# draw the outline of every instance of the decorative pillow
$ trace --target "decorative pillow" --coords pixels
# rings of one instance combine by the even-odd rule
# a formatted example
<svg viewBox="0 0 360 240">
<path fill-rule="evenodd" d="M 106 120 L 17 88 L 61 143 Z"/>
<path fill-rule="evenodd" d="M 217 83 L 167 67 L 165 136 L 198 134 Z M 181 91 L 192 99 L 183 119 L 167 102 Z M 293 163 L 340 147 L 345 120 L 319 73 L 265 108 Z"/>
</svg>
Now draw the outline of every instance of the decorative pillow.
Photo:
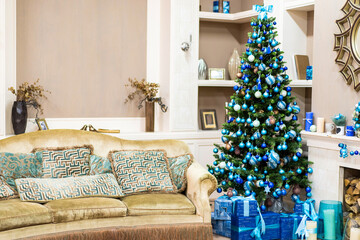
<svg viewBox="0 0 360 240">
<path fill-rule="evenodd" d="M 91 155 L 90 158 L 90 175 L 96 175 L 106 173 L 112 173 L 111 164 L 108 158 L 95 155 Z"/>
<path fill-rule="evenodd" d="M 8 185 L 14 190 L 15 194 L 17 194 L 15 182 L 15 179 L 21 178 L 32 177 L 36 178 L 41 176 L 41 162 L 36 158 L 34 154 L 17 153 L 1 152 L 0 155 L 0 174 Z"/>
<path fill-rule="evenodd" d="M 186 179 L 186 172 L 190 165 L 192 164 L 193 160 L 193 156 L 190 154 L 187 154 L 176 157 L 168 157 L 169 165 L 174 185 L 176 186 L 179 192 L 184 191 L 186 187 L 187 180 Z"/>
<path fill-rule="evenodd" d="M 34 178 L 22 178 L 16 180 L 16 184 L 20 197 L 21 201 L 46 202 L 53 200 L 72 198 L 91 197 L 119 197 L 124 196 L 113 174 L 102 174 L 100 175 L 63 178 L 59 179 L 53 178 L 54 179 Z"/>
<path fill-rule="evenodd" d="M 34 149 L 37 159 L 41 159 L 42 163 L 42 178 L 62 178 L 80 176 L 84 176 L 88 175 L 90 170 L 89 163 L 90 156 L 93 151 L 93 147 L 90 145 L 86 145 L 79 147 L 73 147 L 46 149 Z"/>
<path fill-rule="evenodd" d="M 125 151 L 113 151 L 109 153 L 109 158 L 112 164 L 114 173 L 121 188 L 123 193 L 127 195 L 132 194 L 136 194 L 146 192 L 156 192 L 171 193 L 176 192 L 176 187 L 172 184 L 171 174 L 169 170 L 168 162 L 165 151 L 161 150 L 147 150 L 141 151 L 132 150 L 128 151 L 124 150 Z"/>
<path fill-rule="evenodd" d="M 15 197 L 15 193 L 11 188 L 5 181 L 1 175 L 0 178 L 0 200 L 2 200 L 10 198 Z"/>
</svg>

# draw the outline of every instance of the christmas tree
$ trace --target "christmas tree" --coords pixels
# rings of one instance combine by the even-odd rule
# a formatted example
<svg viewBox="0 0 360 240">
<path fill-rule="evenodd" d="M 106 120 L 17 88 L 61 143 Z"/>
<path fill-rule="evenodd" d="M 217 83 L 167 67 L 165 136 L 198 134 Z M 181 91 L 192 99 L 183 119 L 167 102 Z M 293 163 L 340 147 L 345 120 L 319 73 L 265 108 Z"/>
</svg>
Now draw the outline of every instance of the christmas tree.
<svg viewBox="0 0 360 240">
<path fill-rule="evenodd" d="M 267 17 L 267 12 L 272 11 L 272 6 L 257 6 L 254 6 L 259 13 L 258 19 L 253 18 L 251 24 L 253 31 L 248 34 L 249 38 L 246 47 L 246 52 L 242 53 L 240 71 L 234 89 L 235 93 L 231 97 L 231 101 L 227 107 L 229 120 L 224 124 L 221 132 L 223 145 L 218 145 L 213 149 L 215 160 L 212 166 L 208 165 L 208 171 L 217 178 L 219 184 L 217 192 L 226 192 L 229 197 L 238 195 L 247 196 L 253 195 L 261 206 L 262 210 L 266 210 L 264 204 L 268 206 L 272 204 L 271 197 L 276 199 L 287 194 L 287 190 L 293 189 L 292 200 L 299 201 L 300 187 L 306 188 L 307 197 L 311 197 L 311 189 L 309 185 L 308 173 L 312 173 L 312 169 L 308 167 L 309 162 L 302 154 L 301 145 L 300 126 L 297 121 L 300 109 L 291 93 L 292 88 L 288 86 L 291 81 L 286 73 L 287 68 L 283 59 L 282 52 L 279 48 L 279 43 L 276 39 L 277 35 L 275 17 Z"/>
</svg>

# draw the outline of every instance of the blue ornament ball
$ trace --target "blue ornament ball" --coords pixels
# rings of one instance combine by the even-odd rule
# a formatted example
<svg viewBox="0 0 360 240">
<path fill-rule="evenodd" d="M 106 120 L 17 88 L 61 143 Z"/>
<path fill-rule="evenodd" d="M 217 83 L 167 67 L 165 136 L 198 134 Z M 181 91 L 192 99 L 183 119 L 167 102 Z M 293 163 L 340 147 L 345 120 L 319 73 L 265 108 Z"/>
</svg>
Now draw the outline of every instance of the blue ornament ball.
<svg viewBox="0 0 360 240">
<path fill-rule="evenodd" d="M 252 193 L 248 190 L 246 190 L 245 193 L 246 196 L 248 196 Z"/>
<path fill-rule="evenodd" d="M 308 193 L 311 192 L 311 188 L 310 187 L 306 187 L 305 191 Z"/>
<path fill-rule="evenodd" d="M 313 170 L 310 166 L 308 169 L 308 173 L 312 174 L 313 172 Z"/>
<path fill-rule="evenodd" d="M 237 184 L 242 184 L 243 182 L 242 178 L 238 177 L 235 179 L 235 180 Z"/>
<path fill-rule="evenodd" d="M 295 171 L 299 174 L 303 173 L 301 172 L 303 171 L 299 168 Z"/>
<path fill-rule="evenodd" d="M 280 198 L 279 197 L 279 195 L 275 192 L 273 192 L 273 197 L 276 199 Z"/>
<path fill-rule="evenodd" d="M 217 188 L 217 192 L 220 193 L 222 192 L 222 188 L 218 187 L 220 188 Z"/>
<path fill-rule="evenodd" d="M 285 189 L 289 189 L 290 187 L 290 185 L 286 183 L 284 187 Z"/>
<path fill-rule="evenodd" d="M 281 191 L 283 196 L 286 196 L 287 195 L 287 191 L 284 189 L 282 190 Z"/>
<path fill-rule="evenodd" d="M 260 71 L 265 71 L 266 67 L 267 66 L 263 63 L 261 63 L 258 68 Z M 260 59 L 261 61 L 261 56 Z"/>
<path fill-rule="evenodd" d="M 214 148 L 213 151 L 214 153 L 218 153 L 219 150 L 216 148 Z"/>
<path fill-rule="evenodd" d="M 267 79 L 265 79 L 267 84 L 271 86 L 272 85 L 275 83 L 275 79 L 274 76 L 270 75 L 265 78 Z"/>
<path fill-rule="evenodd" d="M 309 198 L 313 197 L 312 196 L 312 193 L 310 192 L 305 195 Z"/>
<path fill-rule="evenodd" d="M 278 101 L 277 106 L 278 109 L 280 110 L 284 110 L 286 107 L 286 103 L 283 101 Z"/>
<path fill-rule="evenodd" d="M 238 191 L 235 189 L 232 190 L 233 196 L 237 196 L 238 195 Z"/>
<path fill-rule="evenodd" d="M 270 182 L 268 184 L 269 188 L 273 188 L 274 187 L 274 183 Z"/>
<path fill-rule="evenodd" d="M 261 205 L 261 211 L 266 211 L 266 206 L 265 205 Z"/>
</svg>

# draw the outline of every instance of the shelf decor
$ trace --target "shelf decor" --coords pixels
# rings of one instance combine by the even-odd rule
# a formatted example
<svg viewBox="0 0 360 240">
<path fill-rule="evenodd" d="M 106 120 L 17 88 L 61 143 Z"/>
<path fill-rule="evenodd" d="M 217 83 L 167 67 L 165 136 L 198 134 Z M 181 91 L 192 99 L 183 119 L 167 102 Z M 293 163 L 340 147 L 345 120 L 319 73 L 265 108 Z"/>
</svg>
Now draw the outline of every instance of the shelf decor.
<svg viewBox="0 0 360 240">
<path fill-rule="evenodd" d="M 336 24 L 337 24 L 340 30 L 340 34 L 335 34 L 335 41 L 334 50 L 338 53 L 335 61 L 341 68 L 340 72 L 343 76 L 345 80 L 348 85 L 353 84 L 356 91 L 360 91 L 360 81 L 358 75 L 360 71 L 360 50 L 359 52 L 360 43 L 359 39 L 360 37 L 360 33 L 359 29 L 360 25 L 360 3 L 356 0 L 347 0 L 345 4 L 341 10 L 346 15 L 340 19 L 336 20 Z"/>
<path fill-rule="evenodd" d="M 235 48 L 229 60 L 228 65 L 228 69 L 231 81 L 232 80 L 236 80 L 237 78 L 237 74 L 239 71 L 239 67 L 241 63 L 240 57 L 237 49 Z"/>
<path fill-rule="evenodd" d="M 204 59 L 200 58 L 202 59 L 199 59 L 198 64 L 198 79 L 201 80 L 206 80 L 207 78 L 207 74 L 208 68 L 206 63 Z"/>
<path fill-rule="evenodd" d="M 208 75 L 210 80 L 225 80 L 225 68 L 209 68 L 209 73 Z"/>
</svg>

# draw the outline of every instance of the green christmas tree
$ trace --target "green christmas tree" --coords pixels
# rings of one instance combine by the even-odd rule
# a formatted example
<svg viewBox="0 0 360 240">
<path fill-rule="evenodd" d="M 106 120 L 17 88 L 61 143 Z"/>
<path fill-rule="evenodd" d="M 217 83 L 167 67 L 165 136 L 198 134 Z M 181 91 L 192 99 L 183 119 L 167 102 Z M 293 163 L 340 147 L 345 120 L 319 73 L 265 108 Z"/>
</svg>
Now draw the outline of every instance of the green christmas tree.
<svg viewBox="0 0 360 240">
<path fill-rule="evenodd" d="M 309 162 L 302 154 L 301 145 L 300 126 L 297 121 L 300 109 L 291 93 L 292 88 L 288 86 L 291 81 L 286 73 L 287 68 L 283 59 L 282 52 L 279 48 L 280 43 L 276 41 L 277 35 L 275 17 L 267 17 L 267 12 L 271 10 L 272 6 L 255 6 L 260 13 L 257 19 L 253 18 L 251 24 L 253 31 L 249 33 L 246 52 L 242 53 L 240 71 L 234 87 L 235 92 L 231 97 L 231 101 L 227 107 L 229 120 L 223 125 L 221 138 L 224 145 L 215 145 L 214 151 L 215 160 L 212 166 L 208 165 L 208 171 L 217 178 L 219 184 L 217 192 L 226 192 L 229 197 L 236 195 L 248 196 L 253 195 L 264 210 L 266 205 L 271 206 L 271 198 L 279 198 L 287 194 L 287 190 L 293 189 L 292 200 L 299 201 L 300 187 L 306 188 L 307 197 L 311 197 L 311 191 L 308 173 L 312 173 L 312 169 L 308 167 Z"/>
</svg>

